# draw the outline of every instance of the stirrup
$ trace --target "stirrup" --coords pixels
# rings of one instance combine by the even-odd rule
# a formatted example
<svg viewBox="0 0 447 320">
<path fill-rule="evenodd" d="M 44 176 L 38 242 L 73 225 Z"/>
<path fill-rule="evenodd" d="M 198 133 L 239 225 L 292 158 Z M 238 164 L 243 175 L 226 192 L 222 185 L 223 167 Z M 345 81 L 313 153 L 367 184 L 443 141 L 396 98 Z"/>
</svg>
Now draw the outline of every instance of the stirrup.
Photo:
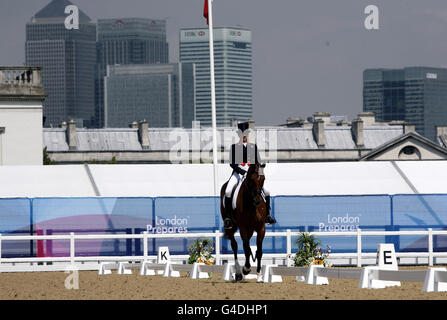
<svg viewBox="0 0 447 320">
<path fill-rule="evenodd" d="M 231 230 L 232 228 L 232 222 L 230 218 L 226 218 L 224 221 L 224 229 L 227 230 Z"/>
</svg>

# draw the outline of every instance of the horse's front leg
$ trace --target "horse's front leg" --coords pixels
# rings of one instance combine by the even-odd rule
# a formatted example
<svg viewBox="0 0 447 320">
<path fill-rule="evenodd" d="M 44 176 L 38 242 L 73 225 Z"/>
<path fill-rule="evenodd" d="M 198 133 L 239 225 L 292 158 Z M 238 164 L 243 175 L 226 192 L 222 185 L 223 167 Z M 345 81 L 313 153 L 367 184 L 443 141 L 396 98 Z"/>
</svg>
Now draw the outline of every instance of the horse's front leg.
<svg viewBox="0 0 447 320">
<path fill-rule="evenodd" d="M 251 249 L 249 243 L 249 238 L 244 238 L 243 241 L 243 246 L 246 259 L 246 261 L 243 270 L 243 274 L 246 275 L 250 273 L 251 269 L 250 259 L 251 255 Z"/>
<path fill-rule="evenodd" d="M 234 254 L 235 270 L 236 271 L 235 278 L 236 281 L 241 281 L 243 277 L 242 276 L 241 269 L 237 259 L 238 247 L 237 241 L 235 240 L 234 233 L 231 237 L 231 246 Z"/>
</svg>

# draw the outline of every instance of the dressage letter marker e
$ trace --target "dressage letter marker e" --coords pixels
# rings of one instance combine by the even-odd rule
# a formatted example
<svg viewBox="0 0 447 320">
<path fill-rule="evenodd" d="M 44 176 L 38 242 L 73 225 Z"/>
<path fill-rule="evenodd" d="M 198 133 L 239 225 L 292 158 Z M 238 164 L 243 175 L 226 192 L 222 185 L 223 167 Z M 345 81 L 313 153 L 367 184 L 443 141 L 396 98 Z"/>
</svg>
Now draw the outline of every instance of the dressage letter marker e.
<svg viewBox="0 0 447 320">
<path fill-rule="evenodd" d="M 379 269 L 390 270 L 398 270 L 398 266 L 394 246 L 394 244 L 386 243 L 388 244 L 378 244 L 378 265 Z M 379 285 L 383 285 L 384 287 L 393 286 L 399 286 L 402 284 L 398 281 L 392 281 L 372 280 L 379 282 Z"/>
</svg>

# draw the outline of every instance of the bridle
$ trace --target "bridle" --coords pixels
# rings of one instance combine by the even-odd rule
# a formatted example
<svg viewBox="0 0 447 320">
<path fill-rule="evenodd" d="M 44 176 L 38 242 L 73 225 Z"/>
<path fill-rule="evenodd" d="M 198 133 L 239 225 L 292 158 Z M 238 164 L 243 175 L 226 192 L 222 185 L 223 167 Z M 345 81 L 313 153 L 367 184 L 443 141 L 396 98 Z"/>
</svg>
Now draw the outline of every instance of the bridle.
<svg viewBox="0 0 447 320">
<path fill-rule="evenodd" d="M 255 172 L 258 176 L 258 180 L 264 175 L 263 172 L 263 167 L 259 166 L 258 166 L 256 170 L 256 171 L 250 173 L 250 177 L 248 171 L 247 174 L 246 179 L 245 177 L 246 182 L 244 185 L 249 194 L 250 194 L 253 201 L 253 206 L 256 207 L 260 205 L 261 204 L 261 200 L 259 200 L 259 196 L 261 196 L 262 192 L 262 185 L 260 189 L 256 189 L 256 188 L 252 179 L 251 180 L 251 175 Z"/>
</svg>

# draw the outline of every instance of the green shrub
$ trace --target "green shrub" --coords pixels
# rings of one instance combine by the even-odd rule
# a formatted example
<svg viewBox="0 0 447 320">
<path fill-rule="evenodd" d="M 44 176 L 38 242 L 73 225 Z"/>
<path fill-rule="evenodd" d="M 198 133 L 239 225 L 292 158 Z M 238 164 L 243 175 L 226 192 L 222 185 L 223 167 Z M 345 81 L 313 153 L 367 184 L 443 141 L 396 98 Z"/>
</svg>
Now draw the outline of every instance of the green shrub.
<svg viewBox="0 0 447 320">
<path fill-rule="evenodd" d="M 188 260 L 188 264 L 193 264 L 196 262 L 200 263 L 211 264 L 209 265 L 215 264 L 215 259 L 211 253 L 214 249 L 212 245 L 212 239 L 198 239 L 193 242 L 189 248 L 189 253 L 190 255 Z"/>
<path fill-rule="evenodd" d="M 300 267 L 303 266 L 308 266 L 314 264 L 329 266 L 328 257 L 330 250 L 329 246 L 327 247 L 327 251 L 325 254 L 320 247 L 321 243 L 320 239 L 308 233 L 302 232 L 298 238 L 296 242 L 298 246 L 298 250 L 295 256 L 294 261 L 294 266 Z"/>
</svg>

